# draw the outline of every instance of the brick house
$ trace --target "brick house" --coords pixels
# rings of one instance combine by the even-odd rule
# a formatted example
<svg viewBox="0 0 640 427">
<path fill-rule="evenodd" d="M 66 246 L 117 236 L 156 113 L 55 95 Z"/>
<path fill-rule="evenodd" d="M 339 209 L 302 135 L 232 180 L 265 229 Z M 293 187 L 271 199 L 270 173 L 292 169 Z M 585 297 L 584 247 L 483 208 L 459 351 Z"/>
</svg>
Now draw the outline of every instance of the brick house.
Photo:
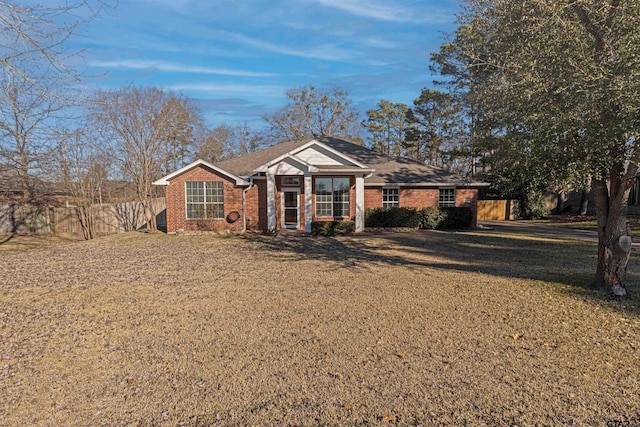
<svg viewBox="0 0 640 427">
<path fill-rule="evenodd" d="M 356 232 L 364 231 L 364 209 L 382 207 L 469 206 L 476 218 L 478 188 L 487 184 L 479 182 L 468 182 L 458 175 L 443 169 L 426 165 L 409 159 L 390 157 L 342 140 L 328 137 L 319 137 L 293 142 L 285 142 L 250 154 L 214 164 L 198 160 L 154 182 L 154 185 L 166 186 L 167 214 L 167 229 L 169 233 L 184 231 L 229 231 L 293 229 L 310 232 L 312 221 L 354 221 Z"/>
</svg>

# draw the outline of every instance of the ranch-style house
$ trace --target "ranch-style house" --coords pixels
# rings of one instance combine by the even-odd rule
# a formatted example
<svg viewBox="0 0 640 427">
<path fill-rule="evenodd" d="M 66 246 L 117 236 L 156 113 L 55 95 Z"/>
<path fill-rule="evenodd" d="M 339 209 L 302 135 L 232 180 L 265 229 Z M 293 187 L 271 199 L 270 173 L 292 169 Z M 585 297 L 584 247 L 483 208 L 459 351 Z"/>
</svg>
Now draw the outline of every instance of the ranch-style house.
<svg viewBox="0 0 640 427">
<path fill-rule="evenodd" d="M 198 160 L 154 182 L 155 185 L 166 186 L 167 216 L 167 231 L 171 233 L 187 231 L 272 231 L 280 229 L 291 229 L 310 232 L 313 221 L 354 221 L 356 233 L 364 230 L 365 210 L 369 208 L 401 206 L 421 208 L 428 206 L 452 207 L 469 206 L 473 213 L 473 226 L 476 221 L 478 188 L 486 184 L 479 182 L 469 182 L 458 175 L 441 168 L 429 166 L 411 159 L 391 157 L 339 139 L 327 137 L 317 137 L 299 141 L 285 142 L 239 157 L 213 164 L 202 160 Z"/>
</svg>

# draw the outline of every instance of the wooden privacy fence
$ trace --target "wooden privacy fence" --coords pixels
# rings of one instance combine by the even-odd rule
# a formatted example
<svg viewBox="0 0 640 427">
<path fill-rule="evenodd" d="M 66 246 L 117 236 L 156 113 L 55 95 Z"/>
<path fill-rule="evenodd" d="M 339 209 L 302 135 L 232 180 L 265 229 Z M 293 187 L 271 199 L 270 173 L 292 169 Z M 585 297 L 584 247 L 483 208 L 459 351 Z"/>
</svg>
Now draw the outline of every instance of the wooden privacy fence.
<svg viewBox="0 0 640 427">
<path fill-rule="evenodd" d="M 80 206 L 60 207 L 39 207 L 28 205 L 0 204 L 0 233 L 35 234 L 45 235 L 49 234 L 80 238 L 86 238 L 87 227 L 91 227 L 92 237 L 96 237 L 141 229 L 146 223 L 142 202 L 124 202 L 126 203 L 106 204 L 96 205 L 86 208 Z M 152 200 L 153 211 L 156 212 L 156 220 L 159 228 L 166 227 L 166 198 L 158 198 Z"/>
<path fill-rule="evenodd" d="M 513 220 L 518 218 L 518 213 L 519 201 L 515 200 L 478 200 L 478 221 L 489 220 Z"/>
</svg>

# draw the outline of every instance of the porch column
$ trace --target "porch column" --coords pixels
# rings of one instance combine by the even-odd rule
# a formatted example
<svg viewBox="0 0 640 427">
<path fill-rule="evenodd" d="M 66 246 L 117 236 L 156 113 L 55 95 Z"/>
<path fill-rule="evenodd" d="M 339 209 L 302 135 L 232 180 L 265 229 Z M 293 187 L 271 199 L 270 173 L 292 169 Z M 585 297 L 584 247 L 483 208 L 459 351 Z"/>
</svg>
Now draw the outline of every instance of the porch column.
<svg viewBox="0 0 640 427">
<path fill-rule="evenodd" d="M 312 190 L 312 176 L 307 173 L 304 176 L 304 183 L 305 205 L 305 232 L 308 233 L 312 232 L 311 225 L 313 217 L 312 198 L 313 197 Z"/>
<path fill-rule="evenodd" d="M 275 188 L 275 178 L 273 174 L 268 173 L 266 174 L 267 182 L 267 208 L 268 226 L 268 230 L 275 230 L 276 226 L 276 211 Z"/>
<path fill-rule="evenodd" d="M 355 227 L 355 231 L 360 232 L 364 231 L 364 212 L 365 208 L 364 197 L 364 176 L 360 175 L 355 177 L 355 190 L 356 204 Z"/>
</svg>

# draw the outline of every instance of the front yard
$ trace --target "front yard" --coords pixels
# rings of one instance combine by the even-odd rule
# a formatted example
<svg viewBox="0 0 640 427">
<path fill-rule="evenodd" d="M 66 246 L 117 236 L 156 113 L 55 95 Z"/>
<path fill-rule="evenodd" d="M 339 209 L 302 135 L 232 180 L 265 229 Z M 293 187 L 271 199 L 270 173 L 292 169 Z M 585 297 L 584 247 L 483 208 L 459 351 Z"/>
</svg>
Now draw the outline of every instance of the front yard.
<svg viewBox="0 0 640 427">
<path fill-rule="evenodd" d="M 630 265 L 630 298 L 618 301 L 590 288 L 596 245 L 479 231 L 463 233 L 425 232 L 336 238 L 179 236 L 128 234 L 25 251 L 0 251 L 0 425 L 84 425 L 88 426 L 337 425 L 606 425 L 610 421 L 640 423 L 640 260 L 634 252 Z"/>
</svg>

